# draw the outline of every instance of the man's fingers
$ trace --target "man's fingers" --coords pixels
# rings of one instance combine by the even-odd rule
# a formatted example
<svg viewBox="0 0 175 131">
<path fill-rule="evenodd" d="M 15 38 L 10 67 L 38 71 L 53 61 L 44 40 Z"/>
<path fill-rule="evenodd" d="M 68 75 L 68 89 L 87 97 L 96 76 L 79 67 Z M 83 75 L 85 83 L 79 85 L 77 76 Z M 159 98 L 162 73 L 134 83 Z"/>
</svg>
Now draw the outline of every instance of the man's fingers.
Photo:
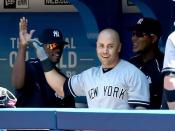
<svg viewBox="0 0 175 131">
<path fill-rule="evenodd" d="M 19 24 L 19 28 L 20 32 L 24 32 L 23 33 L 27 32 L 27 30 L 28 20 L 24 17 L 23 16 L 20 20 Z"/>
</svg>

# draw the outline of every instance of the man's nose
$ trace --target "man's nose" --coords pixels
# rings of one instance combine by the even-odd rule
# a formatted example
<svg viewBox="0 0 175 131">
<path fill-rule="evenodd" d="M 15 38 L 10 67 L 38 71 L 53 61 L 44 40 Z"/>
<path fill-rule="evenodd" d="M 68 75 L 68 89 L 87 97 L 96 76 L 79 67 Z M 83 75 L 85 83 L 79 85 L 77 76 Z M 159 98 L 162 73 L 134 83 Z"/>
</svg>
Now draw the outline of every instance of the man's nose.
<svg viewBox="0 0 175 131">
<path fill-rule="evenodd" d="M 108 47 L 105 47 L 104 49 L 104 53 L 108 53 L 109 51 Z"/>
</svg>

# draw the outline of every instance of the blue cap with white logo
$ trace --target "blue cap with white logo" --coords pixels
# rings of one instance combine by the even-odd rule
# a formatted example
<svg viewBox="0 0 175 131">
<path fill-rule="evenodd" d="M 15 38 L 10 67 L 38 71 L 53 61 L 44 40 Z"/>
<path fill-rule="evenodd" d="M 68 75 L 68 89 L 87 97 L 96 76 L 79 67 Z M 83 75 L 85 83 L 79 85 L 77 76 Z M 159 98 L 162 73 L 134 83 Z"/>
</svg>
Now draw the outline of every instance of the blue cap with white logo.
<svg viewBox="0 0 175 131">
<path fill-rule="evenodd" d="M 59 45 L 63 45 L 68 44 L 67 42 L 63 40 L 63 36 L 60 30 L 56 29 L 44 29 L 44 30 L 39 38 L 39 41 L 44 44 L 48 44 L 55 43 Z"/>
<path fill-rule="evenodd" d="M 132 31 L 141 31 L 147 33 L 154 34 L 160 36 L 161 32 L 161 25 L 159 21 L 155 19 L 147 17 L 142 17 L 144 18 L 140 18 L 135 25 L 129 27 L 129 30 Z"/>
</svg>

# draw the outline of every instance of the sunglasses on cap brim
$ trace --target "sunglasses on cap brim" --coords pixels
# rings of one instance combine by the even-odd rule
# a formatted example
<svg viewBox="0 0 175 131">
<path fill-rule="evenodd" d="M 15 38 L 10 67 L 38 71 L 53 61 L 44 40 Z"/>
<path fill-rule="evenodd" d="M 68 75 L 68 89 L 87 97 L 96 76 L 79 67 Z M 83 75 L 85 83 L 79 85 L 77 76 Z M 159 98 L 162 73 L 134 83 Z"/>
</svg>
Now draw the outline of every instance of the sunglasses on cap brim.
<svg viewBox="0 0 175 131">
<path fill-rule="evenodd" d="M 46 48 L 52 50 L 60 48 L 60 46 L 56 43 L 48 43 L 47 45 L 46 43 Z"/>
</svg>

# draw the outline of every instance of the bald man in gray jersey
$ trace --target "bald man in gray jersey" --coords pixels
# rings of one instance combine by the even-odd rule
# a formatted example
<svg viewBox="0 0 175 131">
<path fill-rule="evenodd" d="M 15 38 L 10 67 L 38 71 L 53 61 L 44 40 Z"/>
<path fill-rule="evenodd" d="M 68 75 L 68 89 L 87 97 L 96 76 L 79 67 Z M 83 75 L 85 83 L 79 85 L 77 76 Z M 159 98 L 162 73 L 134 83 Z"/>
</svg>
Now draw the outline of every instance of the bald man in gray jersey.
<svg viewBox="0 0 175 131">
<path fill-rule="evenodd" d="M 145 109 L 149 104 L 149 85 L 145 75 L 137 68 L 133 65 L 126 61 L 122 59 L 120 59 L 119 54 L 121 50 L 121 44 L 118 33 L 112 29 L 103 29 L 99 34 L 96 45 L 96 49 L 98 57 L 101 63 L 101 66 L 93 67 L 82 72 L 82 73 L 73 76 L 68 79 L 66 79 L 60 74 L 56 72 L 53 68 L 42 47 L 35 45 L 36 51 L 41 60 L 43 64 L 43 67 L 45 71 L 45 76 L 50 86 L 56 91 L 59 96 L 64 97 L 70 94 L 74 96 L 86 96 L 88 105 L 89 108 L 114 109 Z"/>
</svg>

